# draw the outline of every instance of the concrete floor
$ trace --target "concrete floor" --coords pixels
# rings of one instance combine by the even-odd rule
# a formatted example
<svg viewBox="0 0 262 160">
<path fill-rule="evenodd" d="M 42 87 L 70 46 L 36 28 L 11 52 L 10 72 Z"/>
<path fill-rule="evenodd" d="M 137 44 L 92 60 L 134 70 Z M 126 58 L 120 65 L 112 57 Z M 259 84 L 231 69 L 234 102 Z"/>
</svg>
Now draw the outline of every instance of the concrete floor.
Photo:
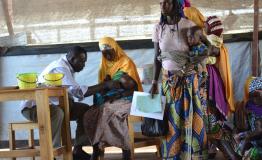
<svg viewBox="0 0 262 160">
<path fill-rule="evenodd" d="M 152 146 L 153 147 L 146 147 L 140 148 L 135 150 L 135 159 L 138 160 L 161 160 L 161 158 L 158 158 L 155 153 L 156 151 L 156 147 Z M 114 147 L 109 147 L 105 149 L 105 160 L 121 160 L 121 155 L 122 157 L 121 150 L 121 149 Z M 222 153 L 220 152 L 219 151 L 214 160 L 222 160 L 224 159 Z M 84 147 L 84 149 L 86 152 L 91 154 L 92 152 L 92 148 L 90 147 Z M 17 158 L 17 160 L 32 160 L 32 158 Z M 11 158 L 0 158 L 0 160 L 11 160 Z M 57 157 L 56 156 L 57 160 L 63 160 L 62 156 L 61 157 Z M 38 158 L 37 156 L 36 160 L 40 160 L 39 156 Z"/>
</svg>

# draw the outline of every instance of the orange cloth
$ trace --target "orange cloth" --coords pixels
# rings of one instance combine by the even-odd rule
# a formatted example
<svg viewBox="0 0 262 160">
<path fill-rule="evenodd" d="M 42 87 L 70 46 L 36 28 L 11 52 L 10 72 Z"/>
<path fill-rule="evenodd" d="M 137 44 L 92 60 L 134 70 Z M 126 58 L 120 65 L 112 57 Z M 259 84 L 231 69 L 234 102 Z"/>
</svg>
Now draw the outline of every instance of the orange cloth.
<svg viewBox="0 0 262 160">
<path fill-rule="evenodd" d="M 217 57 L 216 65 L 219 70 L 220 74 L 224 84 L 226 95 L 225 95 L 231 111 L 235 111 L 234 102 L 234 98 L 232 81 L 230 65 L 229 60 L 228 51 L 224 45 L 222 45 L 220 49 L 220 55 L 221 56 Z M 192 21 L 197 25 L 201 27 L 204 27 L 205 18 L 204 17 L 200 12 L 199 10 L 194 7 L 187 7 L 185 8 L 184 9 L 184 13 L 187 18 Z"/>
<path fill-rule="evenodd" d="M 193 7 L 186 7 L 183 9 L 184 13 L 185 17 L 186 17 L 190 20 L 192 21 L 198 26 L 202 28 L 204 28 L 204 26 L 205 18 L 197 8 Z"/>
<path fill-rule="evenodd" d="M 249 77 L 248 77 L 245 83 L 244 90 L 244 103 L 245 105 L 248 100 L 249 98 L 249 86 L 251 82 L 256 78 L 251 76 Z"/>
<path fill-rule="evenodd" d="M 224 45 L 223 43 L 220 49 L 220 55 L 221 56 L 217 57 L 216 67 L 218 68 L 222 79 L 225 87 L 226 97 L 228 103 L 231 111 L 235 111 L 234 102 L 234 97 L 232 81 L 231 72 L 228 50 L 227 49 Z"/>
<path fill-rule="evenodd" d="M 103 55 L 99 71 L 99 76 L 98 78 L 100 84 L 104 79 L 105 79 L 106 75 L 110 75 L 111 77 L 119 70 L 120 70 L 126 73 L 135 80 L 138 86 L 138 91 L 143 91 L 141 82 L 137 71 L 136 66 L 132 60 L 132 59 L 129 58 L 122 49 L 113 38 L 107 37 L 105 37 L 101 39 L 100 38 L 99 45 L 104 44 L 108 45 L 112 48 L 113 48 L 116 54 L 116 57 L 114 61 L 108 61 Z"/>
</svg>

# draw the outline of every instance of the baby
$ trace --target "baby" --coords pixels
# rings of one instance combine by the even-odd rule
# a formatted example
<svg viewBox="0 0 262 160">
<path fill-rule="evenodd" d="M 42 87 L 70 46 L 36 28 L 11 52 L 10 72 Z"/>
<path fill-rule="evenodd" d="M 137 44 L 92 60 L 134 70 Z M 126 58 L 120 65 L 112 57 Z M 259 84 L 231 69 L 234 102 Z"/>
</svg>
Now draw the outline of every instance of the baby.
<svg viewBox="0 0 262 160">
<path fill-rule="evenodd" d="M 118 86 L 115 86 L 115 88 L 110 90 L 104 90 L 104 91 L 100 93 L 96 93 L 94 97 L 94 104 L 97 105 L 101 105 L 104 103 L 109 101 L 111 103 L 115 100 L 122 98 L 123 98 L 126 100 L 132 100 L 132 97 L 134 90 L 137 90 L 137 85 L 135 81 L 127 74 L 123 72 L 119 71 L 111 78 L 109 75 L 107 75 L 105 80 L 108 81 L 114 81 L 118 82 Z"/>
<path fill-rule="evenodd" d="M 209 50 L 208 45 L 205 44 L 209 44 L 208 43 L 201 28 L 197 26 L 192 26 L 194 27 L 189 28 L 187 32 L 187 40 L 190 50 L 189 54 L 190 60 L 191 63 L 195 63 L 196 69 L 197 72 L 200 73 L 199 76 L 205 79 L 207 78 L 206 63 L 206 59 L 208 55 Z M 198 61 L 195 61 L 195 59 L 198 59 Z M 202 62 L 199 62 L 200 61 Z"/>
</svg>

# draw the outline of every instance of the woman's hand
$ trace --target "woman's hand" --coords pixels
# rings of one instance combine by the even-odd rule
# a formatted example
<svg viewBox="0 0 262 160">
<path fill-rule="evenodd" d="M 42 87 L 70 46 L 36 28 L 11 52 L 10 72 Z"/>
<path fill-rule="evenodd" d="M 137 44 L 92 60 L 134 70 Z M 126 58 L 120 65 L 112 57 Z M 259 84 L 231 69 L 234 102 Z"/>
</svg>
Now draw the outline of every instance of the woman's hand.
<svg viewBox="0 0 262 160">
<path fill-rule="evenodd" d="M 240 136 L 240 134 L 235 134 L 233 137 L 237 144 L 239 144 L 241 139 Z"/>
<path fill-rule="evenodd" d="M 208 50 L 208 54 L 209 56 L 218 57 L 220 54 L 220 48 L 214 46 L 210 46 Z"/>
<path fill-rule="evenodd" d="M 157 83 L 153 83 L 150 90 L 149 89 L 149 94 L 150 92 L 153 99 L 154 95 L 154 94 L 158 94 L 159 93 L 158 90 L 158 84 Z"/>
<path fill-rule="evenodd" d="M 106 75 L 105 79 L 102 81 L 108 81 L 112 80 L 110 75 Z"/>
<path fill-rule="evenodd" d="M 104 89 L 106 90 L 117 89 L 121 88 L 120 83 L 121 82 L 114 80 L 110 80 L 112 81 L 108 81 L 104 82 Z"/>
<path fill-rule="evenodd" d="M 242 145 L 240 147 L 240 151 L 241 155 L 244 155 L 245 151 L 250 147 L 248 147 L 250 143 L 251 142 L 247 139 L 245 139 L 242 141 Z"/>
<path fill-rule="evenodd" d="M 206 58 L 208 57 L 206 56 L 194 56 L 189 58 L 191 64 L 196 64 L 201 62 Z"/>
</svg>

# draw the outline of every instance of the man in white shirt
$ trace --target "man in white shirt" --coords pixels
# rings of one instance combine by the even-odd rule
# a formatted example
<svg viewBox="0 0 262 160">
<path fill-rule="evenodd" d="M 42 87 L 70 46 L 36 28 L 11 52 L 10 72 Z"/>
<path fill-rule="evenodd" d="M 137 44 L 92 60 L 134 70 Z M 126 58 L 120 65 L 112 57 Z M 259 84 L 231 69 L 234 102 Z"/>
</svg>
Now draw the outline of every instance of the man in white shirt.
<svg viewBox="0 0 262 160">
<path fill-rule="evenodd" d="M 84 48 L 77 46 L 75 46 L 64 56 L 57 60 L 49 64 L 39 76 L 38 80 L 40 83 L 44 83 L 43 75 L 50 73 L 63 73 L 62 85 L 67 86 L 68 88 L 69 98 L 70 116 L 70 120 L 76 120 L 77 124 L 76 134 L 73 155 L 74 160 L 89 160 L 91 156 L 82 150 L 82 146 L 88 142 L 87 138 L 84 133 L 83 122 L 83 115 L 89 108 L 88 104 L 78 102 L 74 102 L 73 97 L 78 99 L 80 101 L 86 97 L 94 94 L 104 89 L 114 85 L 112 81 L 97 85 L 88 87 L 84 85 L 80 85 L 75 81 L 74 76 L 74 72 L 80 72 L 84 68 L 87 58 L 87 54 Z M 58 105 L 58 98 L 50 98 L 50 108 L 51 124 L 53 143 L 53 147 L 59 147 L 61 144 L 61 127 L 64 116 L 64 112 Z M 35 101 L 30 100 L 22 102 L 22 106 L 23 107 L 22 112 L 23 116 L 29 120 L 36 122 L 37 118 L 36 106 Z"/>
</svg>

